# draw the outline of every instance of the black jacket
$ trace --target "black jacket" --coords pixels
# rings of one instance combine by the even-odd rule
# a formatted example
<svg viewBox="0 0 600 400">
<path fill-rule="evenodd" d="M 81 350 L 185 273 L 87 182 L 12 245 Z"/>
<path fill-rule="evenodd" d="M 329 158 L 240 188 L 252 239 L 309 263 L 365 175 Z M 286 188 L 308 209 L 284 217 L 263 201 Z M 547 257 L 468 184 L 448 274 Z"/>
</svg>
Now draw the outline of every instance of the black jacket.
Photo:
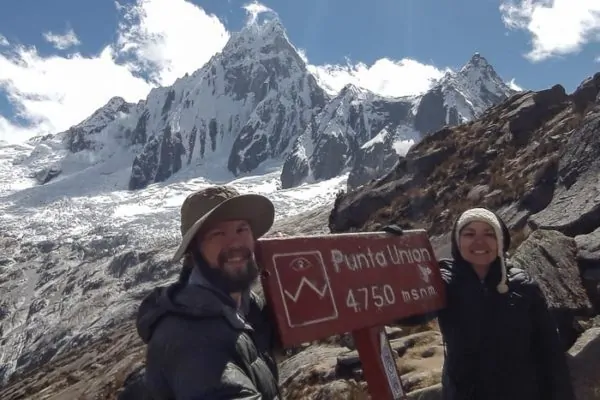
<svg viewBox="0 0 600 400">
<path fill-rule="evenodd" d="M 145 386 L 148 393 L 155 399 L 200 400 L 242 399 L 247 400 L 271 400 L 279 398 L 277 368 L 271 352 L 275 337 L 263 303 L 259 297 L 253 294 L 248 299 L 245 316 L 236 310 L 235 304 L 230 297 L 209 286 L 176 283 L 168 287 L 157 288 L 145 298 L 139 308 L 137 322 L 138 333 L 147 345 Z"/>
<path fill-rule="evenodd" d="M 438 320 L 445 344 L 446 352 L 443 373 L 443 400 L 575 400 L 565 354 L 562 348 L 557 329 L 547 307 L 544 296 L 539 287 L 524 270 L 514 267 L 508 267 L 508 277 L 509 293 L 499 294 L 495 288 L 500 279 L 500 269 L 498 265 L 493 266 L 485 281 L 481 282 L 470 266 L 442 259 L 440 265 L 447 292 L 447 307 L 438 313 Z"/>
<path fill-rule="evenodd" d="M 445 347 L 445 355 L 442 378 L 443 400 L 575 400 L 570 374 L 556 325 L 548 309 L 544 295 L 538 285 L 524 270 L 507 261 L 508 293 L 500 294 L 496 288 L 501 279 L 500 260 L 493 263 L 483 283 L 471 267 L 462 257 L 454 240 L 452 246 L 453 260 L 439 260 L 440 268 L 446 291 L 447 306 L 436 313 L 403 319 L 399 324 L 417 324 L 427 322 L 437 316 Z M 504 252 L 508 250 L 511 241 L 508 230 L 500 219 L 504 233 Z M 397 227 L 391 226 L 383 229 L 389 232 L 401 234 Z M 451 237 L 455 237 L 456 224 Z"/>
</svg>

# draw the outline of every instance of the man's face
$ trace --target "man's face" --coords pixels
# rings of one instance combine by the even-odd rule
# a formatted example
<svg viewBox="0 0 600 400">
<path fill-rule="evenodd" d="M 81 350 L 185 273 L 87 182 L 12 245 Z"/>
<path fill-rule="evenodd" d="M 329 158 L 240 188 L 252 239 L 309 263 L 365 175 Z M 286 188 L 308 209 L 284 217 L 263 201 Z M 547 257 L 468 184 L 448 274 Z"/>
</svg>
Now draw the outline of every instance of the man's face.
<svg viewBox="0 0 600 400">
<path fill-rule="evenodd" d="M 198 248 L 210 267 L 220 270 L 222 277 L 226 280 L 229 287 L 232 292 L 242 291 L 250 286 L 250 285 L 258 275 L 258 268 L 254 259 L 254 253 L 255 239 L 248 223 L 242 220 L 233 220 L 220 222 L 216 224 L 203 235 L 197 239 Z"/>
</svg>

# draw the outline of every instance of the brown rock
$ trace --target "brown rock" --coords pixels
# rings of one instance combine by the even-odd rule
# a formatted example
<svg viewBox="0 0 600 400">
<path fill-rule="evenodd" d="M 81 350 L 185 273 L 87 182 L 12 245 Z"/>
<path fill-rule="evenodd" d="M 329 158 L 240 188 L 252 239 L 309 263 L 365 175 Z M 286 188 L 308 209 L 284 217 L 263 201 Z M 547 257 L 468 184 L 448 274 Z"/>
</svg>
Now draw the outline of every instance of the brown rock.
<svg viewBox="0 0 600 400">
<path fill-rule="evenodd" d="M 531 217 L 529 222 L 532 227 L 557 230 L 571 236 L 586 234 L 593 231 L 600 226 L 600 203 L 597 199 L 598 195 L 597 187 L 600 181 L 600 149 L 597 145 L 600 128 L 600 106 L 589 111 L 575 129 L 569 134 L 567 142 L 562 147 L 558 165 L 558 173 L 559 179 L 556 183 L 552 199 L 548 206 Z"/>
<path fill-rule="evenodd" d="M 586 331 L 577 341 L 569 351 L 569 363 L 577 398 L 577 400 L 596 400 L 600 399 L 600 328 L 593 328 Z"/>
<path fill-rule="evenodd" d="M 593 309 L 586 292 L 582 284 L 576 257 L 577 251 L 574 239 L 555 231 L 538 230 L 533 232 L 519 247 L 512 258 L 517 263 L 537 280 L 559 325 L 560 332 L 564 339 L 565 351 L 573 344 L 580 332 L 574 330 L 576 316 L 592 316 Z"/>
<path fill-rule="evenodd" d="M 594 76 L 589 78 L 585 80 L 580 84 L 572 95 L 574 106 L 577 112 L 582 112 L 588 107 L 590 103 L 594 102 L 597 97 L 600 90 L 600 73 L 596 73 Z"/>
</svg>

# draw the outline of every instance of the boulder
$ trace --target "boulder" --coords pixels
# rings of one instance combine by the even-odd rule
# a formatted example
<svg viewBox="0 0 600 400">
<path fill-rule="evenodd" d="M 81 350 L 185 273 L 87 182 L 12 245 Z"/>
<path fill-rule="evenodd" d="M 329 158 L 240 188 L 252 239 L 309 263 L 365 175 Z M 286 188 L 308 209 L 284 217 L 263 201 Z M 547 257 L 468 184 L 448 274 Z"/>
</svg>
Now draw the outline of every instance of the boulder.
<svg viewBox="0 0 600 400">
<path fill-rule="evenodd" d="M 600 399 L 600 327 L 587 330 L 577 341 L 568 352 L 569 356 L 569 363 L 577 400 L 596 400 Z"/>
<path fill-rule="evenodd" d="M 584 235 L 580 235 L 575 237 L 578 252 L 577 258 L 581 271 L 584 286 L 588 292 L 588 295 L 597 312 L 600 312 L 600 227 L 591 233 Z"/>
<path fill-rule="evenodd" d="M 588 78 L 582 82 L 571 96 L 573 100 L 575 110 L 578 112 L 584 112 L 588 106 L 596 100 L 598 95 L 600 92 L 600 72 Z"/>
<path fill-rule="evenodd" d="M 592 316 L 593 309 L 581 279 L 577 262 L 577 251 L 575 240 L 557 231 L 539 230 L 533 232 L 518 248 L 512 258 L 515 261 L 538 281 L 546 297 L 549 306 L 557 321 L 566 350 L 573 344 L 579 333 L 575 326 L 575 318 L 579 316 Z"/>
<path fill-rule="evenodd" d="M 600 202 L 599 198 L 600 176 L 600 148 L 597 144 L 600 140 L 600 107 L 588 113 L 579 127 L 570 134 L 567 142 L 561 154 L 558 166 L 559 181 L 556 188 L 551 202 L 546 208 L 531 217 L 529 223 L 534 228 L 552 229 L 560 231 L 569 236 L 573 236 L 590 233 L 600 226 Z"/>
<path fill-rule="evenodd" d="M 315 345 L 304 350 L 283 361 L 280 365 L 280 383 L 282 390 L 282 398 L 289 399 L 328 399 L 365 398 L 365 387 L 350 377 L 339 375 L 336 367 L 338 356 L 348 350 L 341 347 L 319 345 Z"/>
</svg>

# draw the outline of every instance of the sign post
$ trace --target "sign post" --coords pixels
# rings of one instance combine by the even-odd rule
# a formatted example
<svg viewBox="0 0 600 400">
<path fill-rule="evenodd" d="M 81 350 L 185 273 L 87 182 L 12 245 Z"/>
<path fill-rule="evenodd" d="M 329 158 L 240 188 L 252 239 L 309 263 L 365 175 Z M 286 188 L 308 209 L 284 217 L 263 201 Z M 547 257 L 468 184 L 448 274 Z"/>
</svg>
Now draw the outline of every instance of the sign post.
<svg viewBox="0 0 600 400">
<path fill-rule="evenodd" d="M 406 397 L 387 336 L 383 327 L 370 327 L 361 329 L 352 332 L 354 343 L 358 351 L 363 368 L 363 373 L 368 384 L 369 390 L 374 399 L 397 400 L 405 400 Z"/>
<path fill-rule="evenodd" d="M 377 232 L 274 238 L 261 238 L 256 251 L 257 259 L 263 269 L 261 279 L 266 298 L 272 308 L 282 344 L 286 347 L 324 338 L 339 333 L 351 332 L 363 367 L 364 375 L 373 398 L 384 400 L 406 399 L 388 339 L 383 326 L 405 317 L 422 314 L 442 308 L 445 304 L 444 286 L 429 238 L 424 230 L 411 230 L 399 235 Z"/>
</svg>

